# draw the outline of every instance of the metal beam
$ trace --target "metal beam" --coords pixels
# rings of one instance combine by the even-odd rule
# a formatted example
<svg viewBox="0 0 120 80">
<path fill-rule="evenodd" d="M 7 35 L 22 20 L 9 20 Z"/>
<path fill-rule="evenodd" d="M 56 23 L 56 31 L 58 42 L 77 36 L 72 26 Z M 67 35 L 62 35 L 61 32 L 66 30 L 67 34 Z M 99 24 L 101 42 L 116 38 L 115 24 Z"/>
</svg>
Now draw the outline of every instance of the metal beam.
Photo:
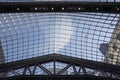
<svg viewBox="0 0 120 80">
<path fill-rule="evenodd" d="M 42 2 L 0 2 L 0 13 L 14 13 L 29 12 L 93 12 L 108 13 L 120 13 L 120 2 L 84 2 L 68 1 L 70 2 L 66 1 L 67 2 L 63 1 L 44 1 Z"/>
<path fill-rule="evenodd" d="M 86 75 L 82 76 L 84 75 L 80 76 L 79 74 L 79 76 L 75 75 L 77 76 L 73 75 L 68 75 L 70 76 L 66 75 L 68 76 L 63 75 L 59 76 L 60 75 L 49 75 L 51 76 L 48 75 L 44 76 L 46 75 L 38 76 L 40 75 L 36 76 L 20 76 L 8 78 L 3 78 L 0 80 L 119 80 L 117 79 L 107 78 L 96 76 L 97 77 L 89 75 Z"/>
<path fill-rule="evenodd" d="M 26 66 L 27 65 L 32 66 L 38 63 L 40 63 L 40 64 L 49 62 L 53 60 L 53 56 L 51 55 L 44 55 L 46 56 L 41 56 L 33 58 L 22 60 L 8 63 L 4 64 L 1 64 L 0 67 L 0 73 L 3 72 L 7 71 L 11 69 L 12 70 L 20 69 L 21 68 L 25 68 Z"/>
<path fill-rule="evenodd" d="M 112 65 L 105 63 L 93 61 L 89 60 L 83 59 L 78 58 L 64 55 L 58 54 L 49 54 L 47 55 L 41 56 L 34 58 L 27 59 L 13 62 L 8 63 L 4 64 L 1 64 L 0 67 L 0 73 L 10 70 L 14 70 L 26 67 L 26 65 L 33 66 L 38 63 L 40 64 L 56 60 L 56 61 L 65 63 L 69 64 L 73 64 L 77 66 L 82 66 L 86 68 L 97 70 L 102 70 L 108 72 L 112 73 L 110 72 L 120 73 L 120 67 L 118 66 Z"/>
<path fill-rule="evenodd" d="M 62 73 L 64 73 L 70 66 L 71 68 L 71 64 L 68 64 L 67 66 L 62 69 L 62 70 L 57 73 L 57 75 L 62 75 Z"/>
<path fill-rule="evenodd" d="M 49 75 L 53 75 L 52 72 L 51 72 L 41 65 L 40 64 L 38 65 L 39 67 L 40 68 L 46 73 Z"/>
</svg>

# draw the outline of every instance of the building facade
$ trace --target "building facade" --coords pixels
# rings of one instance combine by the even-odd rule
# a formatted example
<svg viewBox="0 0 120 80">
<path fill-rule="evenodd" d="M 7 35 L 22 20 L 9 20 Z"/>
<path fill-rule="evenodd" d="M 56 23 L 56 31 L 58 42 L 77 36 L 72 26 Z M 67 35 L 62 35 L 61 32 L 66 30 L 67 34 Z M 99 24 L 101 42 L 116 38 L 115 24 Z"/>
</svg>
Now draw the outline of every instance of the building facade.
<svg viewBox="0 0 120 80">
<path fill-rule="evenodd" d="M 105 62 L 111 64 L 116 65 L 120 65 L 120 21 L 117 22 L 119 23 L 117 23 L 115 28 L 113 32 L 109 43 L 105 43 L 101 44 L 99 49 L 101 52 L 105 57 Z"/>
</svg>

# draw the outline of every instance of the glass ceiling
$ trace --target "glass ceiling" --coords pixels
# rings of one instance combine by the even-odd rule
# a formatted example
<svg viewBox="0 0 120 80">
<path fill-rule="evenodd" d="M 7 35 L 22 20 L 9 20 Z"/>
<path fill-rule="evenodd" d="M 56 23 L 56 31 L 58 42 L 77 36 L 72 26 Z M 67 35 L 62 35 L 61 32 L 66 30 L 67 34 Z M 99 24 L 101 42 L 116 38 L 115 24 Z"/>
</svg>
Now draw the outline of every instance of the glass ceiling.
<svg viewBox="0 0 120 80">
<path fill-rule="evenodd" d="M 30 58 L 44 55 L 56 53 L 57 54 L 61 54 L 71 56 L 85 59 L 95 61 L 104 62 L 112 64 L 118 64 L 119 66 L 119 49 L 120 51 L 119 44 L 119 38 L 120 40 L 119 31 L 119 24 L 118 22 L 119 14 L 115 14 L 97 13 L 92 13 L 83 12 L 79 13 L 14 13 L 0 14 L 0 38 L 2 47 L 0 55 L 2 56 L 1 61 L 1 63 L 4 63 L 11 62 L 28 58 Z"/>
<path fill-rule="evenodd" d="M 75 12 L 77 13 L 61 13 L 55 12 L 57 13 L 1 13 L 0 16 L 0 64 L 5 63 L 12 62 L 25 59 L 32 58 L 44 55 L 51 54 L 59 54 L 80 58 L 95 61 L 112 64 L 115 65 L 119 65 L 120 67 L 120 23 L 119 18 L 120 18 L 119 14 L 105 13 Z M 45 1 L 74 1 L 72 0 L 0 0 L 0 2 L 26 2 Z M 88 2 L 88 1 L 95 2 L 120 2 L 120 0 L 73 0 L 75 1 L 79 1 Z M 53 67 L 54 63 L 50 62 L 42 65 L 48 69 L 48 70 L 53 71 Z M 57 68 L 57 72 L 68 64 L 57 62 L 56 65 Z M 74 70 L 71 70 L 74 68 L 70 68 L 63 74 L 72 74 Z M 40 72 L 38 68 L 36 70 L 37 75 L 38 74 L 46 74 L 41 70 Z M 16 70 L 16 72 L 22 74 L 22 69 L 18 69 L 20 70 Z M 12 73 L 11 72 L 9 76 L 13 76 L 15 74 Z"/>
<path fill-rule="evenodd" d="M 54 54 L 61 54 L 80 58 L 95 61 L 107 63 L 115 65 L 120 65 L 120 54 L 119 56 L 120 50 L 120 37 L 119 24 L 120 26 L 119 18 L 119 14 L 103 13 L 95 13 L 81 12 L 79 13 L 5 13 L 7 14 L 1 13 L 0 16 L 0 46 L 1 44 L 0 51 L 0 64 L 5 63 L 12 62 L 29 58 L 31 58 L 44 55 L 56 53 Z M 48 1 L 71 1 L 90 2 L 120 2 L 120 0 L 0 0 L 0 2 L 27 2 Z"/>
</svg>

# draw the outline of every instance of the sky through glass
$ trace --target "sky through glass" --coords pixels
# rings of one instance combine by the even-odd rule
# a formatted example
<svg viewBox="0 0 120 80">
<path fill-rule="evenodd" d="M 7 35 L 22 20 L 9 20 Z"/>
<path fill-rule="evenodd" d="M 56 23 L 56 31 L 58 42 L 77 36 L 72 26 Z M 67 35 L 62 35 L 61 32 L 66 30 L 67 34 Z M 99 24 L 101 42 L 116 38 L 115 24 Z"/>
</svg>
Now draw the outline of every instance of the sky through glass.
<svg viewBox="0 0 120 80">
<path fill-rule="evenodd" d="M 118 20 L 119 15 L 118 14 L 88 13 L 11 13 L 7 14 L 0 14 L 0 26 L 1 24 L 0 31 L 0 36 L 6 62 L 8 62 L 30 58 L 53 53 L 67 55 L 85 59 L 96 61 L 104 61 L 104 55 L 99 51 L 100 44 L 105 43 L 109 43 L 112 33 Z"/>
</svg>

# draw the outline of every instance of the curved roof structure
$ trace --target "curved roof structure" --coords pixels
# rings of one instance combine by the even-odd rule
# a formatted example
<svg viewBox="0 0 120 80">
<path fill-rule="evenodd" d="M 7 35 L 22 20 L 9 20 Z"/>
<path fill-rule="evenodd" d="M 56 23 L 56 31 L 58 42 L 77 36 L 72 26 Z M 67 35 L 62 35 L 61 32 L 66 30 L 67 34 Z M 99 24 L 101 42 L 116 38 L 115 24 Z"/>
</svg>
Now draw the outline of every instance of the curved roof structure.
<svg viewBox="0 0 120 80">
<path fill-rule="evenodd" d="M 117 22 L 119 15 L 115 14 L 92 13 L 41 13 L 43 14 L 37 13 L 12 13 L 8 14 L 0 14 L 1 18 L 1 31 L 0 33 L 2 46 L 4 53 L 6 61 L 7 62 L 9 62 L 24 59 L 43 55 L 55 53 L 58 54 L 70 55 L 76 57 L 87 59 L 91 60 L 104 62 L 104 56 L 99 50 L 100 44 L 105 43 L 109 43 L 113 31 Z"/>
<path fill-rule="evenodd" d="M 76 12 L 72 13 L 72 12 L 68 13 L 62 12 L 63 13 L 57 12 L 46 12 L 40 13 L 38 12 L 34 13 L 30 12 L 28 13 L 25 12 L 21 13 L 1 13 L 0 16 L 0 40 L 1 44 L 0 55 L 1 56 L 0 61 L 1 67 L 0 72 L 3 72 L 2 67 L 6 64 L 5 69 L 8 70 L 8 66 L 13 65 L 12 63 L 16 63 L 14 68 L 11 69 L 17 69 L 15 74 L 10 73 L 6 75 L 8 76 L 13 76 L 21 73 L 22 69 L 18 69 L 18 67 L 23 68 L 24 64 L 22 67 L 20 66 L 16 66 L 19 61 L 20 63 L 23 59 L 23 64 L 25 59 L 27 65 L 27 63 L 29 60 L 34 62 L 35 61 L 30 59 L 35 58 L 37 58 L 48 55 L 56 55 L 59 59 L 54 58 L 55 56 L 51 57 L 53 58 L 58 61 L 56 66 L 56 69 L 58 73 L 62 73 L 64 72 L 59 72 L 62 67 L 70 67 L 70 65 L 66 66 L 68 65 L 66 63 L 70 63 L 69 62 L 62 60 L 57 56 L 63 55 L 68 57 L 74 60 L 74 58 L 82 59 L 105 64 L 111 65 L 120 66 L 120 54 L 119 56 L 120 51 L 119 42 L 120 38 L 119 21 L 119 13 L 114 13 L 82 12 Z M 50 62 L 46 64 L 43 64 L 43 66 L 37 65 L 42 69 L 49 74 L 52 74 L 49 71 L 53 72 L 54 72 L 53 67 L 54 63 Z M 86 0 L 76 0 L 74 1 L 87 2 L 120 2 L 117 0 L 90 0 L 92 1 Z M 91 63 L 90 66 L 87 66 L 87 71 L 91 71 L 92 71 L 94 75 L 101 75 L 101 72 L 97 73 L 96 71 L 92 70 L 91 70 Z M 75 70 L 71 68 L 70 68 L 63 74 L 72 74 Z M 12 0 L 8 0 L 4 1 L 4 0 L 0 2 L 24 2 L 26 1 Z M 29 0 L 25 2 L 29 2 L 50 1 L 48 0 Z M 77 70 L 79 70 L 78 66 L 82 65 L 80 64 L 75 63 L 77 66 Z M 44 62 L 51 61 L 51 60 L 52 59 L 48 56 L 50 59 Z M 34 66 L 32 65 L 37 63 L 34 63 L 28 64 L 32 66 Z M 45 67 L 50 70 L 48 71 L 43 68 Z M 39 72 L 38 70 L 35 74 L 39 74 Z M 65 62 L 64 63 L 60 63 L 59 61 Z M 28 73 L 25 69 L 25 72 L 22 73 Z M 45 74 L 46 73 L 42 72 L 40 74 Z M 56 1 L 62 1 L 60 0 L 53 0 Z M 108 72 L 107 75 L 111 75 Z M 97 69 L 93 67 L 92 67 L 93 69 Z M 107 67 L 104 69 L 107 70 Z M 84 68 L 83 71 L 85 73 Z M 113 78 L 115 77 L 117 76 L 113 76 Z M 9 64 L 10 62 L 10 65 L 6 65 Z M 64 10 L 64 8 L 61 9 Z M 65 59 L 64 56 L 63 59 Z"/>
</svg>

